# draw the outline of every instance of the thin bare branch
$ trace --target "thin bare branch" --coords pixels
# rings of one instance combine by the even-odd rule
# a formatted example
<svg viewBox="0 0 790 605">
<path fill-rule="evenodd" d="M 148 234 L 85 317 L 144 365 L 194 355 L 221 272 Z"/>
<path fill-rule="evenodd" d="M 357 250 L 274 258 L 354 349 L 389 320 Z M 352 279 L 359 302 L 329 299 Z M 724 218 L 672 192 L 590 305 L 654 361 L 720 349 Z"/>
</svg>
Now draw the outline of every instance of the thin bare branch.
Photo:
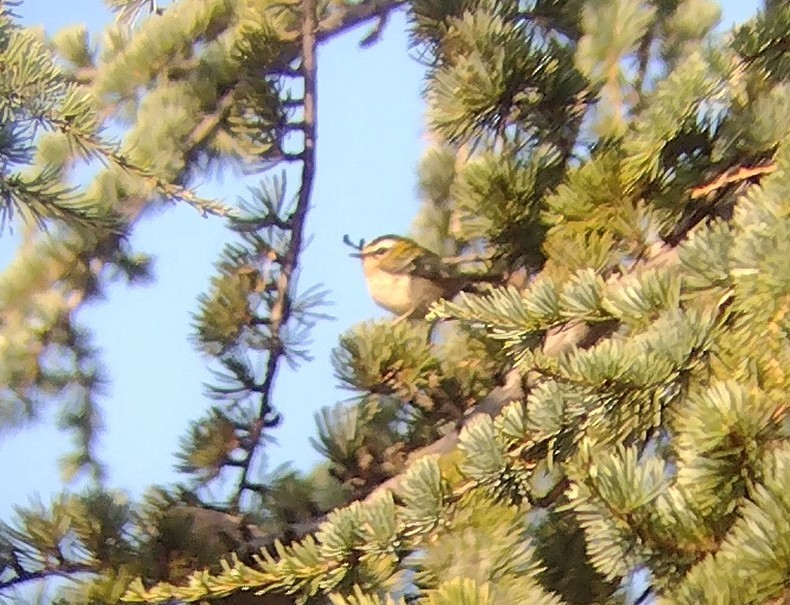
<svg viewBox="0 0 790 605">
<path fill-rule="evenodd" d="M 737 166 L 730 169 L 704 185 L 692 189 L 691 194 L 691 199 L 698 199 L 706 196 L 711 193 L 728 185 L 741 182 L 759 176 L 763 176 L 775 172 L 777 168 L 776 162 L 758 166 Z"/>
<path fill-rule="evenodd" d="M 252 463 L 265 425 L 264 421 L 273 409 L 271 401 L 274 382 L 280 363 L 285 355 L 283 343 L 283 331 L 291 315 L 296 273 L 298 267 L 304 236 L 304 229 L 312 191 L 315 173 L 315 163 L 317 83 L 316 47 L 317 37 L 316 0 L 303 0 L 302 59 L 301 70 L 303 79 L 304 103 L 302 128 L 304 135 L 304 148 L 300 156 L 302 163 L 301 184 L 296 205 L 289 221 L 291 238 L 284 256 L 276 285 L 276 299 L 268 319 L 270 331 L 274 343 L 270 349 L 263 381 L 261 387 L 261 398 L 257 419 L 250 437 L 251 446 L 247 451 L 237 489 L 232 499 L 233 506 L 238 506 L 243 491 L 251 489 L 254 484 L 249 479 Z"/>
<path fill-rule="evenodd" d="M 82 563 L 67 562 L 63 561 L 55 567 L 48 567 L 30 572 L 17 570 L 17 574 L 11 578 L 0 582 L 0 593 L 11 588 L 18 588 L 28 583 L 54 577 L 62 577 L 74 574 L 85 573 L 98 573 L 99 571 L 96 567 Z"/>
</svg>

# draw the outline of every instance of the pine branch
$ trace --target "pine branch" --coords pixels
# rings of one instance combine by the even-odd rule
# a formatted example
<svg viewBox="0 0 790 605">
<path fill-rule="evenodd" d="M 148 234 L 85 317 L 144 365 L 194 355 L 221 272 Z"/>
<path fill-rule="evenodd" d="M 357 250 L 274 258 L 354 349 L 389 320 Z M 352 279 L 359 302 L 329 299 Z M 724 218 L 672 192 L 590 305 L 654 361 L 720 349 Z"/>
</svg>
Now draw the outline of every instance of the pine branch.
<svg viewBox="0 0 790 605">
<path fill-rule="evenodd" d="M 88 152 L 96 155 L 146 182 L 164 196 L 173 200 L 180 200 L 195 208 L 204 216 L 210 215 L 228 218 L 236 216 L 232 209 L 219 202 L 202 198 L 194 194 L 190 189 L 175 183 L 165 181 L 149 171 L 137 165 L 126 155 L 109 145 L 97 135 L 73 128 L 69 122 L 54 115 L 47 115 L 46 118 L 49 123 L 71 136 L 75 137 Z M 218 111 L 207 117 L 195 131 L 198 137 L 205 137 L 201 132 L 202 127 L 213 133 L 220 122 L 216 118 L 220 115 L 224 99 L 218 103 Z"/>
<path fill-rule="evenodd" d="M 340 8 L 334 9 L 330 15 L 317 24 L 315 38 L 318 43 L 325 42 L 365 22 L 383 15 L 405 4 L 407 0 L 374 0 L 357 4 L 344 4 Z M 228 91 L 219 99 L 212 113 L 206 115 L 189 136 L 189 142 L 184 152 L 186 166 L 190 166 L 201 153 L 216 132 L 220 129 L 237 99 L 238 89 L 232 85 Z M 147 198 L 138 197 L 127 201 L 122 208 L 130 223 L 134 222 L 148 204 Z M 186 191 L 173 183 L 168 194 L 183 199 L 188 202 Z M 283 34 L 283 42 L 299 40 L 300 33 Z M 95 80 L 95 73 L 89 74 L 81 73 L 81 80 L 86 82 Z M 199 199 L 191 198 L 193 205 L 204 211 Z M 283 160 L 300 160 L 299 156 L 291 157 L 284 153 Z M 293 54 L 286 61 L 296 59 L 299 51 L 295 48 Z M 178 176 L 171 183 L 178 182 Z M 304 99 L 298 103 L 304 105 Z"/>
<path fill-rule="evenodd" d="M 336 589 L 335 573 L 356 566 L 372 539 L 365 532 L 373 527 L 388 532 L 386 544 L 403 544 L 408 537 L 408 547 L 397 551 L 398 562 L 434 534 L 440 523 L 447 523 L 460 499 L 475 488 L 495 498 L 530 498 L 529 488 L 521 482 L 546 455 L 545 446 L 553 449 L 556 433 L 540 436 L 529 425 L 528 411 L 518 400 L 523 399 L 522 378 L 515 370 L 508 375 L 506 385 L 495 390 L 472 413 L 474 417 L 465 420 L 463 429 L 414 454 L 408 471 L 383 485 L 361 503 L 356 502 L 319 520 L 318 533 L 290 546 L 277 545 L 277 559 L 266 553 L 255 568 L 236 562 L 219 574 L 195 576 L 191 585 L 183 588 L 161 584 L 147 591 L 139 581 L 131 587 L 125 599 L 163 602 L 172 597 L 196 599 L 245 589 L 282 590 L 307 596 Z M 566 365 L 585 354 L 563 355 L 565 351 L 587 347 L 612 334 L 618 322 L 602 322 L 592 326 L 575 320 L 552 328 L 545 334 L 543 356 L 560 356 Z M 678 246 L 664 243 L 653 247 L 645 257 L 632 264 L 620 277 L 612 276 L 606 285 L 609 290 L 633 285 L 632 274 L 662 267 L 674 267 L 680 262 Z M 714 303 L 717 318 L 702 326 L 703 333 L 688 341 L 684 359 L 676 359 L 669 370 L 676 380 L 703 355 L 712 352 L 702 342 L 711 327 L 729 307 L 729 295 Z M 436 456 L 426 455 L 450 451 L 458 444 L 465 458 L 458 468 L 464 480 L 451 480 L 442 472 Z M 592 446 L 589 442 L 577 443 L 587 429 L 577 426 L 584 418 L 572 415 L 558 418 L 575 437 L 574 446 L 588 452 Z M 560 478 L 545 497 L 534 499 L 550 509 L 566 492 L 567 483 Z M 537 391 L 540 374 L 527 373 L 524 381 Z M 685 239 L 706 217 L 697 215 L 684 232 Z M 393 510 L 393 495 L 389 492 L 397 486 L 403 506 Z M 773 417 L 783 416 L 784 406 L 766 409 Z M 761 431 L 765 424 L 758 418 L 753 421 L 753 431 Z M 661 539 L 650 543 L 660 550 L 666 546 Z M 745 394 L 739 401 L 743 409 L 750 405 Z M 622 486 L 609 484 L 616 494 L 623 494 Z M 662 330 L 650 336 L 661 340 L 667 331 Z M 661 483 L 667 479 L 663 470 L 657 475 Z M 720 437 L 726 441 L 731 434 L 725 429 Z M 711 405 L 723 409 L 718 397 Z M 618 560 L 610 564 L 619 570 L 622 566 Z M 630 466 L 637 468 L 635 452 Z M 609 339 L 600 344 L 618 344 Z M 515 401 L 512 405 L 503 407 L 506 401 Z M 630 337 L 637 342 L 641 334 Z M 756 511 L 765 508 L 755 503 Z M 717 417 L 708 422 L 721 423 Z M 489 418 L 501 413 L 495 421 Z"/>
<path fill-rule="evenodd" d="M 533 386 L 541 376 L 538 372 L 530 372 L 525 378 L 514 368 L 507 375 L 503 384 L 493 390 L 466 415 L 464 422 L 453 431 L 429 445 L 410 453 L 407 460 L 406 469 L 426 456 L 447 454 L 456 448 L 461 430 L 480 416 L 496 417 L 511 402 L 523 399 L 524 395 L 523 385 Z M 550 329 L 543 340 L 542 349 L 544 355 L 555 358 L 574 348 L 587 348 L 613 333 L 617 327 L 618 323 L 604 322 L 592 326 L 577 319 Z M 678 245 L 664 245 L 654 248 L 649 257 L 639 260 L 617 281 L 626 281 L 629 275 L 661 267 L 670 267 L 678 265 Z M 407 471 L 389 479 L 378 486 L 362 501 L 366 503 L 373 501 L 384 493 L 397 490 L 406 476 Z M 700 224 L 705 217 L 699 216 L 687 229 L 683 235 L 685 239 L 693 228 Z M 314 530 L 325 519 L 316 519 Z M 773 172 L 775 168 L 759 174 L 766 174 Z M 559 496 L 562 491 L 557 491 L 554 496 Z"/>
<path fill-rule="evenodd" d="M 522 377 L 515 368 L 508 375 L 504 385 L 496 388 L 469 413 L 458 429 L 427 447 L 412 453 L 409 458 L 407 471 L 381 484 L 361 502 L 363 509 L 374 508 L 393 491 L 402 492 L 418 471 L 430 458 L 447 453 L 455 449 L 464 439 L 463 434 L 491 425 L 491 418 L 498 416 L 507 409 L 510 413 L 521 408 L 518 404 L 508 407 L 507 403 L 524 400 L 523 384 L 534 388 L 544 378 L 539 372 L 531 371 Z M 544 356 L 555 358 L 572 349 L 584 349 L 611 335 L 618 326 L 618 322 L 602 322 L 590 325 L 578 319 L 554 327 L 547 331 L 542 346 Z M 620 277 L 612 277 L 606 287 L 613 291 L 621 281 L 624 287 L 630 287 L 632 282 L 628 279 L 635 273 L 643 274 L 652 269 L 673 267 L 679 263 L 678 245 L 663 244 L 654 246 L 645 257 L 637 261 Z M 222 574 L 205 581 L 205 591 L 201 595 L 215 594 L 216 590 L 232 590 L 228 583 L 232 581 L 237 586 L 275 586 L 282 574 L 267 575 L 237 564 L 233 574 Z M 550 507 L 563 495 L 568 484 L 567 479 L 561 479 L 546 495 L 533 500 L 541 506 Z M 138 598 L 142 595 L 179 595 L 186 594 L 173 587 L 158 586 L 147 592 L 139 584 L 126 596 Z M 536 455 L 538 460 L 544 455 L 538 447 L 534 453 L 527 442 L 520 445 L 514 453 L 514 462 L 529 466 L 531 456 Z M 315 519 L 314 524 L 305 524 L 299 530 L 312 532 L 320 527 L 327 531 L 326 527 L 336 522 L 333 515 Z M 299 550 L 312 542 L 309 536 L 301 545 L 278 550 L 281 558 L 301 557 Z M 683 241 L 687 238 L 692 230 L 703 222 L 706 216 L 694 216 L 683 231 Z M 492 480 L 499 486 L 499 471 L 494 467 L 488 471 Z M 263 567 L 271 572 L 275 563 L 273 558 Z M 310 569 L 309 574 L 322 574 L 325 570 Z M 480 474 L 481 487 L 487 479 L 485 474 Z M 466 435 L 467 446 L 476 439 Z M 474 464 L 474 457 L 467 456 L 468 464 Z M 455 496 L 447 495 L 451 500 L 443 500 L 446 506 Z M 465 487 L 461 485 L 456 488 L 463 494 Z M 495 421 L 501 426 L 503 421 L 501 417 Z M 481 461 L 481 470 L 485 470 L 485 462 Z M 347 514 L 357 515 L 350 509 Z M 307 581 L 306 577 L 298 582 Z M 477 472 L 474 467 L 470 472 Z"/>
<path fill-rule="evenodd" d="M 258 414 L 258 422 L 254 424 L 250 439 L 251 447 L 246 451 L 238 486 L 230 501 L 238 507 L 243 491 L 250 489 L 249 476 L 253 459 L 259 445 L 265 419 L 272 411 L 272 393 L 278 368 L 285 353 L 282 332 L 291 316 L 295 274 L 298 268 L 304 235 L 304 229 L 315 176 L 315 147 L 317 116 L 317 72 L 316 57 L 317 35 L 316 0 L 303 0 L 302 58 L 301 71 L 304 84 L 304 109 L 303 120 L 304 146 L 300 157 L 302 162 L 301 183 L 297 203 L 289 220 L 290 240 L 283 259 L 276 285 L 276 299 L 268 319 L 268 325 L 275 344 L 270 350 L 263 380 L 260 387 L 261 396 Z"/>
<path fill-rule="evenodd" d="M 521 381 L 525 381 L 527 386 L 533 385 L 540 376 L 536 373 L 531 373 L 524 378 L 517 370 L 513 369 L 507 375 L 503 385 L 496 388 L 467 414 L 461 426 L 428 446 L 412 452 L 408 457 L 407 466 L 426 456 L 447 453 L 456 448 L 460 431 L 477 417 L 485 415 L 493 418 L 498 415 L 507 404 L 523 399 L 524 393 Z M 593 327 L 581 321 L 573 321 L 553 328 L 547 332 L 543 342 L 542 349 L 544 354 L 551 357 L 557 357 L 573 348 L 587 348 L 613 332 L 616 326 L 606 322 Z M 677 249 L 669 247 L 661 247 L 651 258 L 632 267 L 633 272 L 646 270 L 650 268 L 672 266 L 678 263 Z M 383 492 L 397 489 L 405 475 L 401 474 L 390 479 L 376 488 L 365 500 L 366 502 L 376 498 Z"/>
<path fill-rule="evenodd" d="M 391 492 L 398 492 L 414 467 L 422 458 L 448 454 L 457 448 L 461 432 L 484 417 L 493 418 L 499 415 L 508 404 L 523 400 L 525 395 L 524 386 L 533 386 L 542 376 L 537 372 L 531 372 L 525 377 L 514 368 L 507 375 L 502 385 L 494 389 L 469 412 L 455 430 L 425 447 L 410 453 L 405 464 L 405 471 L 381 483 L 361 501 L 365 505 L 370 505 Z M 548 356 L 557 357 L 573 348 L 588 348 L 613 332 L 616 326 L 610 322 L 591 326 L 581 321 L 572 321 L 552 329 L 546 334 L 543 344 L 543 353 Z M 634 272 L 675 265 L 678 261 L 677 250 L 671 247 L 664 247 L 656 250 L 654 255 L 648 260 L 638 263 L 632 268 Z M 535 501 L 538 506 L 548 507 L 562 495 L 568 481 L 561 481 L 548 495 Z M 323 516 L 294 528 L 296 535 L 300 536 L 315 532 L 329 517 Z M 254 545 L 259 546 L 263 543 L 258 540 Z"/>
</svg>

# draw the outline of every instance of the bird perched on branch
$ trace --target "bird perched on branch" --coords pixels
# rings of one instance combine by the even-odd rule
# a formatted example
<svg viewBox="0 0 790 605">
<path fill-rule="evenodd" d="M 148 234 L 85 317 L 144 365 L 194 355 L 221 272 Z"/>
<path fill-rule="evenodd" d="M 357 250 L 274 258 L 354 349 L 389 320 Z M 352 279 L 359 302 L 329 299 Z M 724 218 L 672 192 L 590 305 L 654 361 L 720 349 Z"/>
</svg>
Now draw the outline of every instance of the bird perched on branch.
<svg viewBox="0 0 790 605">
<path fill-rule="evenodd" d="M 459 293 L 480 283 L 500 280 L 502 276 L 462 274 L 458 269 L 459 260 L 450 261 L 419 245 L 411 239 L 394 235 L 382 235 L 366 245 L 362 242 L 357 245 L 352 243 L 346 235 L 344 242 L 358 250 L 350 255 L 361 259 L 368 290 L 375 303 L 399 317 L 395 320 L 420 319 L 426 315 L 432 303 L 441 299 L 449 299 Z"/>
</svg>

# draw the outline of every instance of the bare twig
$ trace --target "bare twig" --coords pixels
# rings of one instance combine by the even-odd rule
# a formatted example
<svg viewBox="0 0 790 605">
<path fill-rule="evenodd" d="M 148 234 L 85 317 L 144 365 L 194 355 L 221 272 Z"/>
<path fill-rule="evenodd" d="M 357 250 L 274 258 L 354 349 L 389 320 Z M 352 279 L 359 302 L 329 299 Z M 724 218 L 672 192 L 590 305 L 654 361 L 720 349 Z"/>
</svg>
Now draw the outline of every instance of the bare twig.
<svg viewBox="0 0 790 605">
<path fill-rule="evenodd" d="M 733 167 L 706 184 L 695 188 L 691 190 L 691 199 L 698 199 L 704 197 L 709 194 L 730 184 L 741 182 L 759 176 L 763 176 L 775 172 L 777 168 L 776 162 L 770 163 L 758 166 L 739 166 Z"/>
<path fill-rule="evenodd" d="M 389 16 L 389 10 L 386 10 L 381 13 L 375 26 L 359 43 L 359 46 L 363 48 L 367 48 L 376 43 L 380 38 L 387 24 Z"/>
<path fill-rule="evenodd" d="M 319 24 L 317 32 L 317 42 L 323 42 L 339 30 L 344 30 L 375 17 L 380 17 L 405 4 L 407 0 L 374 0 L 354 5 L 345 5 L 342 10 L 336 10 Z"/>
</svg>

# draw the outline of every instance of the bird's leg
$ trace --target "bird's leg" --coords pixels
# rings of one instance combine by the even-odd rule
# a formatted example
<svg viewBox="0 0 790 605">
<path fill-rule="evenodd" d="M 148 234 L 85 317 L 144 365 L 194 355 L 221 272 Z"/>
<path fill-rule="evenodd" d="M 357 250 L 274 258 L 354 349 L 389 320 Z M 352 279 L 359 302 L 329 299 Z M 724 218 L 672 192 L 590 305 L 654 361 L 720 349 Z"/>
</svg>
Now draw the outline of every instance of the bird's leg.
<svg viewBox="0 0 790 605">
<path fill-rule="evenodd" d="M 410 308 L 410 310 L 402 314 L 395 318 L 392 322 L 392 326 L 396 326 L 402 323 L 410 318 L 414 310 Z"/>
</svg>

